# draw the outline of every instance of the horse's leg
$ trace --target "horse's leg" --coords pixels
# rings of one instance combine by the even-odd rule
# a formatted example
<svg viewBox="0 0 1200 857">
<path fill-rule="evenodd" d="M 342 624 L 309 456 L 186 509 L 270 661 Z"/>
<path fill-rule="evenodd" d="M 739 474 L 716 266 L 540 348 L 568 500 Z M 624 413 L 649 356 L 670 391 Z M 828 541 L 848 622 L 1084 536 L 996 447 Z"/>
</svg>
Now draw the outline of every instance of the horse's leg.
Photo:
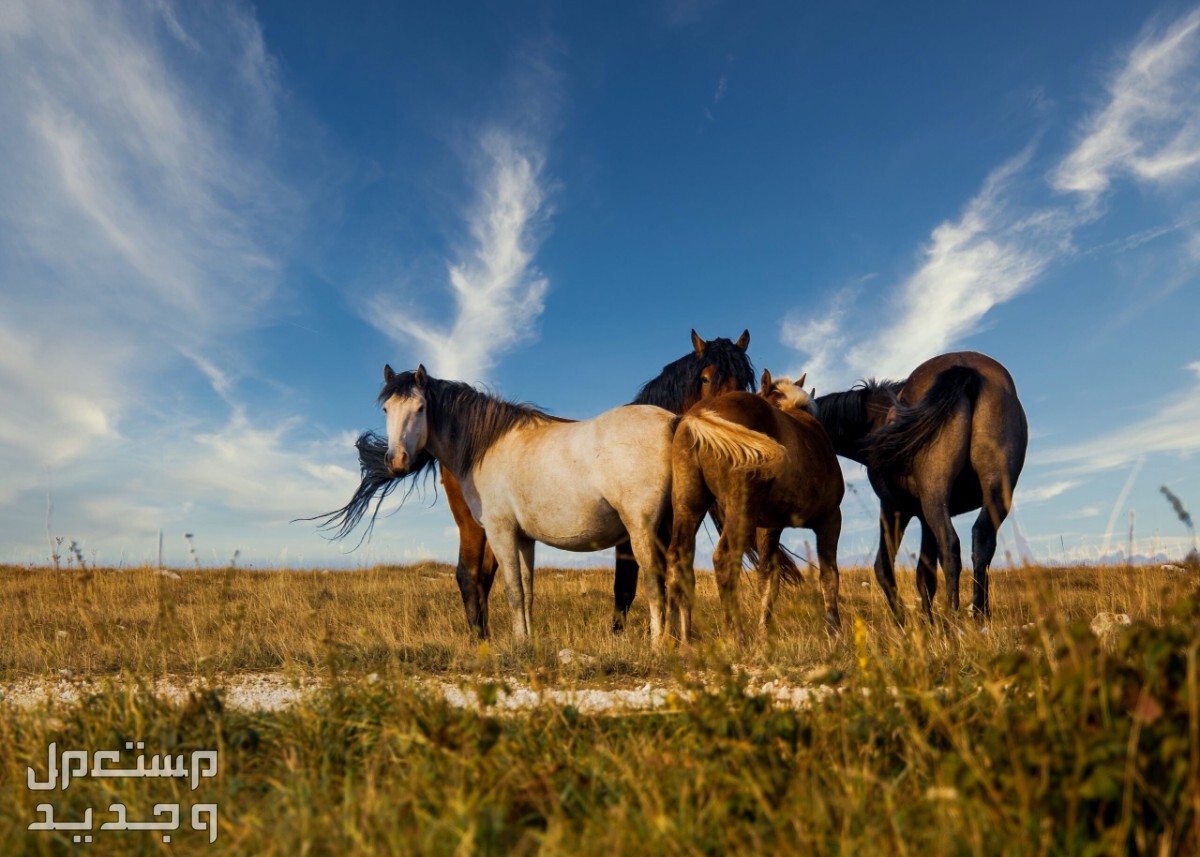
<svg viewBox="0 0 1200 857">
<path fill-rule="evenodd" d="M 614 634 L 623 632 L 630 607 L 635 597 L 638 583 L 638 564 L 633 555 L 630 542 L 626 540 L 615 547 L 614 602 L 614 610 L 611 629 Z"/>
<path fill-rule="evenodd" d="M 831 634 L 836 634 L 840 629 L 840 617 L 838 605 L 840 575 L 837 563 L 837 553 L 842 522 L 840 509 L 836 507 L 814 525 L 813 529 L 816 539 L 819 569 L 825 612 L 826 629 Z M 893 597 L 894 595 L 894 576 L 893 579 Z"/>
<path fill-rule="evenodd" d="M 997 531 L 1007 516 L 1009 510 L 1010 492 L 1006 491 L 1004 485 L 998 481 L 993 485 L 986 487 L 983 493 L 983 505 L 972 531 L 972 560 L 974 583 L 973 611 L 983 616 L 990 616 L 989 581 L 989 567 L 995 553 L 997 541 Z"/>
<path fill-rule="evenodd" d="M 513 635 L 515 641 L 522 641 L 528 638 L 529 634 L 528 614 L 526 609 L 522 578 L 522 547 L 515 532 L 505 527 L 493 527 L 491 535 L 491 544 L 504 579 L 507 598 L 513 614 Z"/>
<path fill-rule="evenodd" d="M 664 612 L 666 596 L 665 573 L 665 555 L 659 543 L 656 522 L 644 521 L 638 523 L 626 522 L 632 549 L 638 565 L 648 575 L 651 628 L 651 641 L 656 644 L 661 640 L 664 629 Z"/>
<path fill-rule="evenodd" d="M 951 519 L 947 497 L 943 495 L 926 497 L 922 502 L 924 528 L 932 530 L 936 541 L 940 560 L 947 585 L 947 597 L 950 610 L 957 612 L 960 604 L 959 589 L 962 562 L 960 541 Z"/>
<path fill-rule="evenodd" d="M 526 626 L 532 633 L 533 625 L 534 581 L 534 561 L 535 543 L 532 539 L 522 538 L 517 542 L 521 568 L 522 587 L 524 594 L 524 611 Z"/>
<path fill-rule="evenodd" d="M 780 569 L 779 560 L 779 547 L 782 530 L 761 528 L 757 530 L 758 574 L 760 600 L 759 623 L 759 633 L 765 639 L 768 634 L 773 612 L 773 606 L 779 590 Z"/>
<path fill-rule="evenodd" d="M 742 623 L 736 590 L 746 549 L 754 532 L 753 524 L 750 520 L 743 499 L 737 497 L 735 491 L 735 501 L 727 505 L 723 530 L 713 557 L 719 593 L 723 611 L 725 632 L 730 638 L 740 642 L 742 637 Z"/>
<path fill-rule="evenodd" d="M 690 633 L 695 587 L 694 563 L 696 538 L 704 513 L 703 508 L 697 516 L 691 508 L 680 506 L 674 516 L 670 545 L 667 554 L 667 616 L 668 630 L 677 633 L 681 642 L 687 644 L 691 639 Z"/>
<path fill-rule="evenodd" d="M 488 597 L 497 569 L 495 557 L 488 545 L 485 530 L 473 519 L 459 483 L 453 475 L 443 467 L 440 472 L 447 499 L 460 534 L 460 541 L 456 577 L 464 607 L 468 624 L 482 639 L 488 637 Z"/>
<path fill-rule="evenodd" d="M 880 543 L 874 567 L 877 581 L 884 593 L 895 618 L 902 623 L 903 619 L 898 600 L 894 568 L 894 560 L 903 539 L 905 529 L 911 516 L 885 503 L 881 505 L 880 522 Z"/>
<path fill-rule="evenodd" d="M 479 585 L 480 591 L 479 608 L 483 627 L 486 633 L 490 627 L 490 613 L 489 609 L 490 593 L 494 583 L 498 569 L 498 563 L 490 545 L 485 542 L 483 555 L 479 570 Z"/>
<path fill-rule="evenodd" d="M 932 528 L 926 522 L 920 521 L 921 535 L 920 555 L 916 574 L 918 591 L 921 597 L 922 606 L 928 618 L 932 621 L 932 608 L 937 587 L 938 544 Z"/>
</svg>

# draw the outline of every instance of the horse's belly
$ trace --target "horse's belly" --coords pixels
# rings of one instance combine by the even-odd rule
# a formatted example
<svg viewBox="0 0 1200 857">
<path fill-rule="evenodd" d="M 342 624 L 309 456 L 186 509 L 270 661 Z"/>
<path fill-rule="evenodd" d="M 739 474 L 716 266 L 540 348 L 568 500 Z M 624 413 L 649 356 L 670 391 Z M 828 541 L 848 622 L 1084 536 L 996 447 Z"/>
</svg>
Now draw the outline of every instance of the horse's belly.
<svg viewBox="0 0 1200 857">
<path fill-rule="evenodd" d="M 584 504 L 564 504 L 549 509 L 543 508 L 540 514 L 523 515 L 519 525 L 525 535 L 537 541 L 563 550 L 585 552 L 605 549 L 621 542 L 626 536 L 626 531 L 618 515 L 606 501 L 598 499 Z"/>
</svg>

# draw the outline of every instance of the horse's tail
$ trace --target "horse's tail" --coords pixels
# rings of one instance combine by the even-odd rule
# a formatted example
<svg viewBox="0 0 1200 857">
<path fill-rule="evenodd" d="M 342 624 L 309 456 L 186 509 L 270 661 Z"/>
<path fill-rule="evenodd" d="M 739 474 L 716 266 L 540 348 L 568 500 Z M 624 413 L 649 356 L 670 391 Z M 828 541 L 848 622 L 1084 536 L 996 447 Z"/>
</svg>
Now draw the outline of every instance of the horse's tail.
<svg viewBox="0 0 1200 857">
<path fill-rule="evenodd" d="M 771 437 L 726 419 L 705 408 L 698 413 L 685 416 L 679 425 L 678 432 L 686 432 L 694 448 L 721 460 L 733 469 L 753 472 L 768 478 L 777 473 L 786 456 L 786 448 Z"/>
<path fill-rule="evenodd" d="M 803 574 L 793 554 L 781 544 L 776 549 L 775 558 L 779 566 L 781 584 L 788 586 L 803 584 Z M 715 503 L 708 512 L 719 535 L 723 530 L 723 521 L 720 509 Z M 752 565 L 757 567 L 762 560 L 759 555 L 757 545 L 749 545 L 746 550 L 746 556 Z"/>
<path fill-rule="evenodd" d="M 977 370 L 964 366 L 955 366 L 941 372 L 923 398 L 914 404 L 897 404 L 895 418 L 873 432 L 866 439 L 869 466 L 879 469 L 908 470 L 914 456 L 934 439 L 965 399 L 973 407 L 982 385 L 982 377 Z"/>
</svg>

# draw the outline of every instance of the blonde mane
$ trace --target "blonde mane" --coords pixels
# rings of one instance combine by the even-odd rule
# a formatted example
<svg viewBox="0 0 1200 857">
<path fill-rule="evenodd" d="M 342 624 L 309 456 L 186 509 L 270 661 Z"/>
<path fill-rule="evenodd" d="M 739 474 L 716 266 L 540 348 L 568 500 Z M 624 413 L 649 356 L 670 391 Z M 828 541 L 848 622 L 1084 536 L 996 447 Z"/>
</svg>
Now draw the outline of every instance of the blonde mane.
<svg viewBox="0 0 1200 857">
<path fill-rule="evenodd" d="M 768 388 L 762 392 L 763 397 L 782 410 L 796 410 L 805 411 L 814 417 L 818 416 L 816 404 L 811 395 L 800 386 L 805 379 L 806 375 L 801 378 L 799 384 L 786 376 L 779 376 L 772 379 Z"/>
</svg>

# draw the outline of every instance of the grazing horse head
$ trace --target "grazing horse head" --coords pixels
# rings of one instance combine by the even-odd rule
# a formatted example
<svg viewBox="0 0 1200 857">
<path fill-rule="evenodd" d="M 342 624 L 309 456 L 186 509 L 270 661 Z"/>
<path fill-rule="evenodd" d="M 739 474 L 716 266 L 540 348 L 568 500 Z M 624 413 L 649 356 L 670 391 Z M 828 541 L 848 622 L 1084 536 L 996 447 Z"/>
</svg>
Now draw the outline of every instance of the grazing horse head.
<svg viewBox="0 0 1200 857">
<path fill-rule="evenodd" d="M 754 381 L 754 370 L 746 352 L 750 339 L 748 329 L 735 341 L 723 338 L 705 341 L 692 329 L 692 350 L 680 358 L 665 366 L 659 376 L 646 383 L 631 404 L 655 405 L 676 413 L 684 413 L 699 401 L 727 392 L 752 389 Z"/>
<path fill-rule="evenodd" d="M 815 403 L 815 388 L 809 393 L 802 388 L 808 374 L 803 374 L 798 381 L 794 382 L 786 376 L 772 377 L 768 369 L 764 369 L 761 379 L 761 387 L 758 395 L 765 399 L 774 406 L 785 411 L 789 410 L 804 411 L 815 417 L 818 415 Z"/>
<path fill-rule="evenodd" d="M 414 371 L 397 374 L 388 364 L 384 368 L 385 384 L 378 398 L 386 415 L 387 447 L 384 461 L 390 475 L 398 479 L 428 464 L 429 453 L 426 449 L 429 431 L 425 389 L 428 376 L 423 364 Z"/>
</svg>

